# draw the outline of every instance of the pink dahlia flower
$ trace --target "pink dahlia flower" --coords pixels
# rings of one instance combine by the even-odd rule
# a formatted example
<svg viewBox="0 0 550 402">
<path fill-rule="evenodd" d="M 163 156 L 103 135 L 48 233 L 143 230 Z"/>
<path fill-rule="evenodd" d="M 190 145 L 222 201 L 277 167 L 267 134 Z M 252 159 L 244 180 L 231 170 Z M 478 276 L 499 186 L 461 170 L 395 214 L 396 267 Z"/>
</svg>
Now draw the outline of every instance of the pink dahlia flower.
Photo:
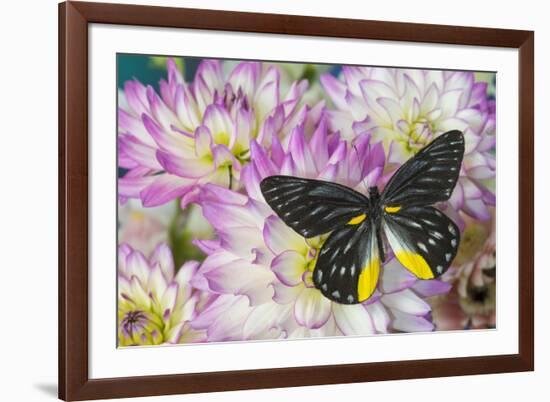
<svg viewBox="0 0 550 402">
<path fill-rule="evenodd" d="M 308 106 L 298 104 L 307 87 L 307 81 L 294 82 L 286 94 L 282 94 L 279 87 L 279 70 L 274 66 L 267 66 L 254 62 L 243 62 L 238 64 L 226 78 L 223 74 L 220 61 L 214 60 L 202 61 L 191 83 L 186 83 L 173 60 L 168 60 L 168 81 L 160 80 L 160 95 L 150 86 L 146 87 L 136 80 L 125 82 L 118 115 L 119 166 L 129 171 L 119 181 L 119 193 L 122 199 L 139 197 L 146 207 L 161 205 L 181 196 L 183 205 L 196 199 L 201 185 L 205 183 L 215 183 L 225 187 L 238 188 L 241 169 L 250 159 L 249 141 L 256 138 L 259 143 L 269 145 L 273 136 L 284 138 L 295 125 L 304 121 L 306 115 L 312 117 L 314 113 L 307 113 Z M 322 110 L 322 104 L 318 104 L 314 110 Z"/>
<path fill-rule="evenodd" d="M 488 220 L 490 216 L 488 207 L 495 204 L 495 196 L 487 182 L 495 178 L 495 102 L 488 99 L 486 82 L 475 82 L 473 73 L 467 72 L 357 67 L 343 67 L 343 81 L 325 73 L 320 80 L 337 110 L 329 111 L 331 128 L 339 131 L 348 139 L 368 130 L 376 141 L 382 141 L 388 154 L 388 163 L 400 165 L 441 133 L 455 129 L 463 131 L 465 139 L 465 153 L 460 178 L 449 202 L 454 210 L 460 210 L 479 220 Z"/>
<path fill-rule="evenodd" d="M 496 324 L 496 232 L 493 220 L 484 225 L 471 220 L 467 223 L 458 257 L 456 261 L 457 265 L 446 274 L 446 278 L 453 286 L 447 297 L 440 299 L 436 297 L 433 303 L 433 318 L 438 330 L 449 330 L 494 328 Z"/>
<path fill-rule="evenodd" d="M 183 265 L 176 274 L 171 251 L 167 245 L 161 244 L 156 247 L 150 258 L 146 258 L 142 253 L 133 249 L 129 245 L 124 244 L 119 246 L 118 257 L 118 338 L 119 346 L 151 345 L 167 343 L 178 343 L 199 342 L 205 339 L 204 331 L 193 330 L 188 322 L 196 316 L 198 309 L 208 297 L 195 289 L 190 284 L 192 278 L 195 274 L 199 264 L 195 262 L 189 262 Z"/>
<path fill-rule="evenodd" d="M 394 331 L 429 331 L 433 329 L 430 306 L 423 298 L 446 292 L 450 286 L 440 281 L 419 281 L 390 256 L 382 269 L 380 281 L 374 295 L 362 304 L 345 305 L 332 302 L 313 286 L 312 273 L 316 254 L 324 242 L 326 235 L 306 240 L 284 224 L 266 203 L 259 189 L 260 180 L 269 175 L 282 174 L 336 181 L 363 191 L 379 182 L 384 166 L 384 151 L 381 142 L 371 146 L 368 135 L 359 136 L 352 144 L 340 139 L 338 135 L 327 136 L 327 123 L 323 118 L 311 139 L 307 141 L 303 126 L 299 126 L 291 133 L 287 147 L 275 141 L 269 152 L 253 140 L 251 146 L 252 162 L 243 169 L 242 176 L 247 194 L 240 194 L 215 185 L 206 186 L 201 203 L 204 215 L 214 227 L 218 236 L 217 240 L 197 242 L 208 255 L 195 278 L 195 286 L 218 294 L 217 299 L 202 312 L 192 324 L 197 329 L 206 330 L 210 341 L 274 338 L 291 338 L 312 336 L 355 335 L 383 333 Z"/>
<path fill-rule="evenodd" d="M 127 244 L 134 249 L 139 250 L 146 255 L 150 255 L 158 244 L 169 241 L 168 227 L 174 218 L 177 206 L 176 202 L 168 203 L 158 207 L 152 208 L 143 208 L 139 200 L 129 200 L 124 205 L 120 205 L 118 211 L 118 244 Z"/>
</svg>

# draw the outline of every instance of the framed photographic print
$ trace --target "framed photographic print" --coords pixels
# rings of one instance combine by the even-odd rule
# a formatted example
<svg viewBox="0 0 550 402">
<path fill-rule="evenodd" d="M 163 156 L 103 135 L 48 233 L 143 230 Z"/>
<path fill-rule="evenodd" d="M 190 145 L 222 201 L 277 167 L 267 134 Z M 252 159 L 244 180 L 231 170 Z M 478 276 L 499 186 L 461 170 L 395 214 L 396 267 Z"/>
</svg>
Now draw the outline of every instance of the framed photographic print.
<svg viewBox="0 0 550 402">
<path fill-rule="evenodd" d="M 61 399 L 74 400 L 342 383 L 533 370 L 533 170 L 534 34 L 525 31 L 126 5 L 68 2 L 60 4 L 59 281 L 59 387 Z"/>
</svg>

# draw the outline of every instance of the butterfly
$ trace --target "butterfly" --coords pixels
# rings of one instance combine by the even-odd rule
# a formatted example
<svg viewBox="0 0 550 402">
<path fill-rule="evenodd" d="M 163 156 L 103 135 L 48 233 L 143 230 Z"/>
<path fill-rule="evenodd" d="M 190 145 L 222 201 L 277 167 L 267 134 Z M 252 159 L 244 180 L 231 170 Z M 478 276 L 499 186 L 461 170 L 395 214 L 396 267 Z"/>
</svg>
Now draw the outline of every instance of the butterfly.
<svg viewBox="0 0 550 402">
<path fill-rule="evenodd" d="M 343 304 L 357 304 L 369 299 L 377 287 L 381 263 L 385 261 L 388 244 L 398 261 L 419 279 L 432 279 L 441 276 L 448 268 L 456 255 L 460 240 L 460 233 L 456 223 L 432 205 L 449 199 L 457 183 L 464 153 L 464 137 L 461 131 L 453 130 L 440 135 L 406 162 L 393 174 L 381 193 L 376 186 L 369 187 L 367 196 L 346 186 L 331 182 L 280 175 L 266 177 L 260 184 L 261 191 L 268 204 L 284 223 L 305 238 L 329 234 L 316 256 L 313 274 L 313 285 L 332 301 Z"/>
</svg>

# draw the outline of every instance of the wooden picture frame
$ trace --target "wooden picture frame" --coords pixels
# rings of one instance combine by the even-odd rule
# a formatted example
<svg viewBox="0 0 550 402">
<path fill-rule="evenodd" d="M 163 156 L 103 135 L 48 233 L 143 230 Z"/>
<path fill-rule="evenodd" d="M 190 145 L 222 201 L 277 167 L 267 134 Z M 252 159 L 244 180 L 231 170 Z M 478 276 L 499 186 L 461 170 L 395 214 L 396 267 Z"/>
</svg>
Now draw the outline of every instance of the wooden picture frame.
<svg viewBox="0 0 550 402">
<path fill-rule="evenodd" d="M 59 398 L 66 400 L 75 400 L 206 392 L 420 378 L 525 371 L 534 369 L 534 139 L 534 32 L 528 31 L 343 19 L 129 5 L 71 2 L 59 4 Z M 517 102 L 519 113 L 519 262 L 519 354 L 507 355 L 285 368 L 205 373 L 98 379 L 90 379 L 88 371 L 88 211 L 88 25 L 92 23 L 199 29 L 363 39 L 501 47 L 519 49 L 519 98 Z"/>
</svg>

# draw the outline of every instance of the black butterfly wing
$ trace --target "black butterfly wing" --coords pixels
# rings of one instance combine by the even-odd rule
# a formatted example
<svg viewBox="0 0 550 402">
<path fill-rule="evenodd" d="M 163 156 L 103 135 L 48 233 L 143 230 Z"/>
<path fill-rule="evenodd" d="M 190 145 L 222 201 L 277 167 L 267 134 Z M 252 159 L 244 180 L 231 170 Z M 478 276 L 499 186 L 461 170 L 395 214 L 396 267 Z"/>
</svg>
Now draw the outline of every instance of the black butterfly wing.
<svg viewBox="0 0 550 402">
<path fill-rule="evenodd" d="M 381 195 L 382 204 L 390 207 L 407 206 L 424 206 L 448 200 L 457 182 L 464 153 L 464 138 L 462 132 L 455 130 L 442 134 L 421 150 L 398 169 L 387 184 Z"/>
<path fill-rule="evenodd" d="M 261 190 L 266 201 L 282 220 L 290 227 L 304 237 L 309 238 L 330 232 L 349 223 L 355 226 L 365 220 L 368 207 L 368 199 L 363 195 L 345 186 L 334 183 L 319 180 L 298 178 L 290 176 L 271 176 L 264 179 L 260 185 Z"/>
<path fill-rule="evenodd" d="M 315 287 L 321 291 L 323 295 L 333 301 L 344 304 L 356 304 L 367 300 L 375 290 L 378 281 L 380 266 L 380 260 L 378 250 L 377 238 L 374 231 L 374 225 L 368 219 L 358 225 L 347 225 L 333 231 L 322 246 L 317 257 L 313 274 L 313 280 Z"/>
<path fill-rule="evenodd" d="M 405 207 L 394 213 L 385 213 L 382 222 L 385 235 L 397 259 L 411 272 L 420 279 L 432 279 L 440 276 L 447 270 L 456 255 L 460 239 L 460 231 L 456 224 L 440 211 L 433 207 L 426 207 L 414 206 L 412 207 Z"/>
</svg>

